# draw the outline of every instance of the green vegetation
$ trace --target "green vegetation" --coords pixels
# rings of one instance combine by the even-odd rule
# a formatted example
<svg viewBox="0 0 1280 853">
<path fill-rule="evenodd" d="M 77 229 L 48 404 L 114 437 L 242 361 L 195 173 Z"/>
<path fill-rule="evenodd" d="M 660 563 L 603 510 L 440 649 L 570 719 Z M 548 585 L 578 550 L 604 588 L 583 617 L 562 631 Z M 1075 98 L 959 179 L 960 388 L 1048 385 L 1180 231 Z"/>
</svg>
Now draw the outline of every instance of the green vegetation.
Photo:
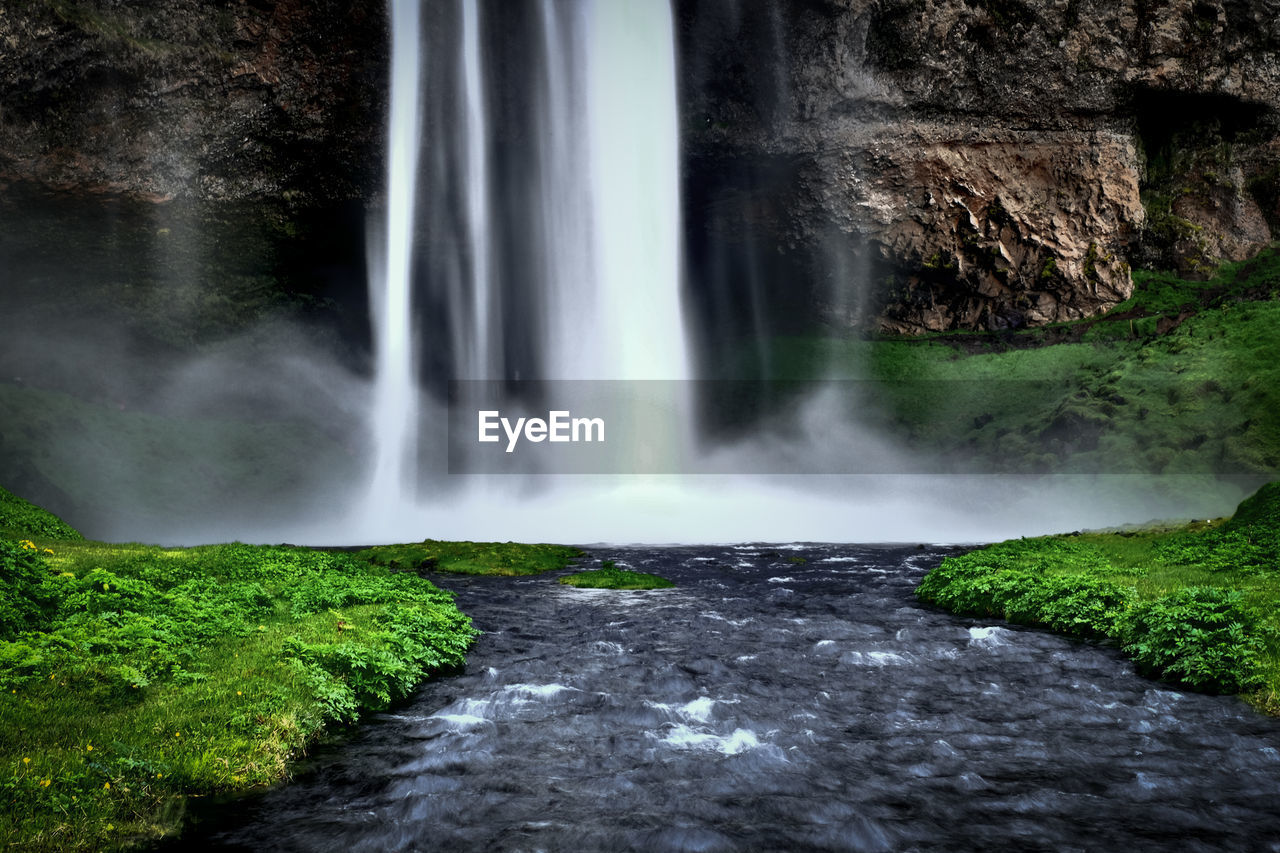
<svg viewBox="0 0 1280 853">
<path fill-rule="evenodd" d="M 674 586 L 673 582 L 658 575 L 621 569 L 611 560 L 604 560 L 600 569 L 580 572 L 560 578 L 560 583 L 578 588 L 628 590 L 640 590 L 669 588 Z"/>
<path fill-rule="evenodd" d="M 1280 470 L 1280 322 L 1280 250 L 1270 249 L 1243 263 L 1225 265 L 1208 282 L 1187 281 L 1165 273 L 1135 273 L 1135 295 L 1101 318 L 1010 334 L 950 334 L 923 340 L 892 339 L 871 341 L 795 338 L 775 342 L 775 361 L 779 379 L 831 376 L 872 379 L 858 383 L 857 416 L 896 437 L 918 456 L 934 456 L 959 469 L 987 473 L 1230 474 L 1269 478 Z"/>
<path fill-rule="evenodd" d="M 1169 273 L 1135 272 L 1133 296 L 1100 318 L 1010 334 L 943 334 L 924 341 L 886 340 L 867 342 L 793 341 L 787 351 L 795 375 L 814 374 L 817 364 L 839 375 L 871 375 L 861 402 L 881 427 L 900 437 L 911 450 L 983 472 L 1195 475 L 1200 488 L 1229 493 L 1220 474 L 1272 479 L 1280 467 L 1280 249 L 1274 247 L 1246 262 L 1223 265 L 1208 281 L 1189 281 Z M 1280 488 L 1272 484 L 1244 503 L 1231 521 L 1010 541 L 946 560 L 921 583 L 918 596 L 955 612 L 993 616 L 1120 645 L 1145 673 L 1205 691 L 1243 693 L 1261 709 L 1280 714 Z"/>
<path fill-rule="evenodd" d="M 79 540 L 83 538 L 80 533 L 55 515 L 23 499 L 0 487 L 0 537 L 16 539 L 33 538 L 56 540 Z"/>
<path fill-rule="evenodd" d="M 292 761 L 330 724 L 351 723 L 367 710 L 386 708 L 433 672 L 460 665 L 476 632 L 448 594 L 413 572 L 396 572 L 346 554 L 237 544 L 184 548 L 74 541 L 75 531 L 6 492 L 0 494 L 0 517 L 10 538 L 0 539 L 0 776 L 0 842 L 30 850 L 100 849 L 147 842 L 179 829 L 187 797 L 272 784 L 284 778 Z M 517 554 L 519 546 L 468 546 L 471 553 Z"/>
<path fill-rule="evenodd" d="M 571 560 L 583 555 L 578 548 L 547 544 L 452 542 L 426 540 L 420 543 L 377 546 L 359 552 L 355 557 L 372 565 L 397 570 L 431 570 L 456 574 L 513 576 L 538 574 L 547 571 L 565 568 Z"/>
<path fill-rule="evenodd" d="M 1066 634 L 1117 643 L 1148 674 L 1207 692 L 1242 693 L 1260 709 L 1280 715 L 1280 483 L 1271 483 L 1241 504 L 1233 519 L 1173 527 L 1081 534 L 1009 541 L 947 559 L 920 583 L 917 596 L 957 613 L 998 617 L 1025 624 L 1041 625 Z"/>
</svg>

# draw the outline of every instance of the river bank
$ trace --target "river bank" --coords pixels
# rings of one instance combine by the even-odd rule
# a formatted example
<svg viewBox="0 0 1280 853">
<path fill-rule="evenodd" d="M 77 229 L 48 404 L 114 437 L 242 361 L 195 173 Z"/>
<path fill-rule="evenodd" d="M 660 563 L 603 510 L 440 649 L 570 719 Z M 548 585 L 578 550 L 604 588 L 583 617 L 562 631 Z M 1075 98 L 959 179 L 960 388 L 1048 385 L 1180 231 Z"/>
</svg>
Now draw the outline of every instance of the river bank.
<svg viewBox="0 0 1280 853">
<path fill-rule="evenodd" d="M 921 599 L 957 613 L 995 617 L 1117 645 L 1148 675 L 1208 692 L 1240 693 L 1263 712 L 1280 715 L 1280 579 L 1275 575 L 1280 556 L 1280 483 L 1271 483 L 1243 502 L 1231 518 L 1193 522 L 1178 526 L 1161 525 L 1009 541 L 947 559 L 921 583 L 916 593 Z"/>
<path fill-rule="evenodd" d="M 0 794 L 6 806 L 0 819 L 0 841 L 29 850 L 94 850 L 147 846 L 179 830 L 190 798 L 244 791 L 280 783 L 320 735 L 401 700 L 426 678 L 461 667 L 476 632 L 448 593 L 410 568 L 380 566 L 352 555 L 301 548 L 234 544 L 179 548 L 88 541 L 50 514 L 0 489 L 0 768 Z M 545 568 L 564 566 L 573 548 L 437 542 L 432 566 L 524 561 Z"/>
</svg>

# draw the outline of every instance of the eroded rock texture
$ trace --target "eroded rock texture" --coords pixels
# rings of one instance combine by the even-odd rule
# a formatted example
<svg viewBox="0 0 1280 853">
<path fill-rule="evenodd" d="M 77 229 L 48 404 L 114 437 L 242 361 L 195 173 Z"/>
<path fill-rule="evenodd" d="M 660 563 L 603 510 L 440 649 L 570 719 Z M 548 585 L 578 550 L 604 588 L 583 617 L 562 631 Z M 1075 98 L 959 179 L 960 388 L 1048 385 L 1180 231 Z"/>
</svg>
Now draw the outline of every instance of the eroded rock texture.
<svg viewBox="0 0 1280 853">
<path fill-rule="evenodd" d="M 353 3 L 334 0 L 19 0 L 0 5 L 0 178 L 143 198 L 251 199 L 289 194 L 301 201 L 355 198 L 369 191 L 381 173 L 379 131 L 384 110 L 385 18 L 381 3 Z"/>
<path fill-rule="evenodd" d="M 688 161 L 707 176 L 688 212 L 694 230 L 702 219 L 724 239 L 769 244 L 798 270 L 821 267 L 802 259 L 841 244 L 849 261 L 813 289 L 818 293 L 860 292 L 826 299 L 831 306 L 860 306 L 826 319 L 909 333 L 965 328 L 1010 328 L 1074 319 L 1102 311 L 1131 293 L 1130 263 L 1196 273 L 1223 259 L 1243 259 L 1271 240 L 1280 222 L 1280 147 L 1276 135 L 1280 92 L 1280 3 L 1275 0 L 816 0 L 766 5 L 736 0 L 679 0 L 682 53 L 696 58 L 683 66 Z M 745 198 L 756 215 L 725 214 L 731 200 Z M 758 164 L 716 169 L 725 162 Z"/>
<path fill-rule="evenodd" d="M 686 164 L 686 212 L 693 301 L 726 336 L 784 332 L 820 321 L 907 333 L 966 328 L 1012 328 L 1090 316 L 1131 292 L 1130 265 L 1177 269 L 1190 276 L 1258 250 L 1280 229 L 1280 0 L 676 0 Z M 0 179 L 149 199 L 282 200 L 296 209 L 377 195 L 382 174 L 387 48 L 385 4 L 334 0 L 11 0 L 0 6 Z M 482 0 L 482 13 L 504 21 L 520 10 L 514 0 Z M 455 12 L 455 3 L 431 0 L 425 26 Z"/>
</svg>

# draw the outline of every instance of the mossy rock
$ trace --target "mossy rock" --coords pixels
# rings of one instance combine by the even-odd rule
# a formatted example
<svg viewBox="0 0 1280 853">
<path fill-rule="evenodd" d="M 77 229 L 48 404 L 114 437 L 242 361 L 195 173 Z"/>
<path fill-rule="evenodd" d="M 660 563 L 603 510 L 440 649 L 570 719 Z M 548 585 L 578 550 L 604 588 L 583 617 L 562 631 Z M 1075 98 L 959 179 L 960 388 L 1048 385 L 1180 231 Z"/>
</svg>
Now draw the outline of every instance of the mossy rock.
<svg viewBox="0 0 1280 853">
<path fill-rule="evenodd" d="M 59 517 L 0 487 L 0 535 L 17 539 L 33 538 L 63 540 L 82 540 L 83 536 Z"/>
<path fill-rule="evenodd" d="M 672 588 L 675 584 L 670 580 L 654 574 L 618 569 L 606 561 L 605 567 L 597 570 L 588 570 L 563 577 L 558 581 L 562 584 L 585 589 L 643 590 Z"/>
</svg>

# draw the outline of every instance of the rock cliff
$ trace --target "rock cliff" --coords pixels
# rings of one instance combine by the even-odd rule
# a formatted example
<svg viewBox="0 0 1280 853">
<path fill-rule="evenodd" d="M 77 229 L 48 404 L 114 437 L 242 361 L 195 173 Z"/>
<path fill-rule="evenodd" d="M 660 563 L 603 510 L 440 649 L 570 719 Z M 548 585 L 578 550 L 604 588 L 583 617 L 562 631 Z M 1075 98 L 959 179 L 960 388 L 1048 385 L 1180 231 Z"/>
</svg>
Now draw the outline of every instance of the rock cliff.
<svg viewBox="0 0 1280 853">
<path fill-rule="evenodd" d="M 961 328 L 1010 328 L 1086 317 L 1120 301 L 1131 291 L 1130 266 L 1174 268 L 1192 276 L 1221 259 L 1242 259 L 1272 239 L 1280 220 L 1280 0 L 676 0 L 685 145 L 687 229 L 695 301 L 711 308 L 708 322 L 786 328 L 772 316 L 817 311 L 820 320 L 910 334 Z M 293 206 L 369 198 L 379 192 L 387 52 L 384 4 L 326 0 L 17 0 L 0 7 L 0 183 L 6 179 L 148 199 L 285 200 Z"/>
<path fill-rule="evenodd" d="M 1280 3 L 1275 0 L 822 0 L 763 5 L 733 0 L 678 0 L 682 53 L 687 159 L 704 180 L 688 213 L 728 239 L 769 246 L 805 270 L 804 255 L 829 252 L 833 240 L 857 247 L 856 275 L 866 283 L 857 319 L 896 333 L 1035 325 L 1090 316 L 1131 293 L 1131 263 L 1195 273 L 1222 259 L 1242 259 L 1270 241 L 1280 222 Z M 724 212 L 745 198 L 756 217 Z M 816 288 L 828 294 L 853 285 L 837 279 Z"/>
<path fill-rule="evenodd" d="M 302 201 L 359 197 L 372 190 L 382 169 L 378 131 L 384 110 L 385 20 L 382 4 L 318 0 L 17 0 L 0 7 L 0 178 L 143 198 L 253 199 L 288 194 Z"/>
</svg>

